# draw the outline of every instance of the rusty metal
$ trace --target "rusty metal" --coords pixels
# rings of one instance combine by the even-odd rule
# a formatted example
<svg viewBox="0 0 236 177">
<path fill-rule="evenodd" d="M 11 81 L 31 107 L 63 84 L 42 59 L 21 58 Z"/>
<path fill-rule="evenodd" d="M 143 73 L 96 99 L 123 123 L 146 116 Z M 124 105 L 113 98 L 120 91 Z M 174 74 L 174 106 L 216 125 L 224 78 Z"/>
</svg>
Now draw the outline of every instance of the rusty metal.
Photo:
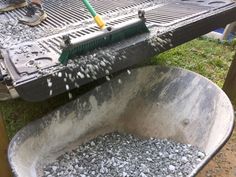
<svg viewBox="0 0 236 177">
<path fill-rule="evenodd" d="M 1 113 L 0 116 L 0 131 L 2 138 L 0 140 L 0 164 L 1 162 L 0 169 L 0 176 L 8 177 L 12 177 L 13 176 L 12 171 L 8 162 L 7 157 L 7 151 L 9 143 L 9 138 L 8 140 L 7 132 L 5 126 L 5 122 L 3 117 Z"/>
</svg>

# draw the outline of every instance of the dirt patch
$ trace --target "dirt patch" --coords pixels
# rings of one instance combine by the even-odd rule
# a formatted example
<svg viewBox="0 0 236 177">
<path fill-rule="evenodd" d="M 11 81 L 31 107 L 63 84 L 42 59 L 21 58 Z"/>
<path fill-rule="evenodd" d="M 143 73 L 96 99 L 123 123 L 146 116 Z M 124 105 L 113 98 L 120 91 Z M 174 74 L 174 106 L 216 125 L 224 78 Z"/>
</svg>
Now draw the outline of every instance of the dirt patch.
<svg viewBox="0 0 236 177">
<path fill-rule="evenodd" d="M 226 145 L 223 148 L 209 163 L 200 173 L 197 177 L 236 177 L 236 128 L 235 126 L 234 131 L 230 139 Z"/>
</svg>

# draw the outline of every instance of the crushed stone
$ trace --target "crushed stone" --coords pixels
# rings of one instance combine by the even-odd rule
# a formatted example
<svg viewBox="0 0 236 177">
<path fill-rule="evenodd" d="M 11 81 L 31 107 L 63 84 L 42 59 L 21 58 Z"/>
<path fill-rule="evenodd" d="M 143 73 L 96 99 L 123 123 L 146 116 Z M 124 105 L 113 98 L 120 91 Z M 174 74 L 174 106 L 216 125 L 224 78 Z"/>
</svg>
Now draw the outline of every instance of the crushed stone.
<svg viewBox="0 0 236 177">
<path fill-rule="evenodd" d="M 60 156 L 53 162 L 43 167 L 44 177 L 57 176 L 57 177 L 98 176 L 120 176 L 124 177 L 129 176 L 138 176 L 147 177 L 151 176 L 170 177 L 175 177 L 188 176 L 198 163 L 205 158 L 205 154 L 195 147 L 187 144 L 183 144 L 165 139 L 156 139 L 152 138 L 148 139 L 141 139 L 129 134 L 115 132 L 100 136 L 86 143 L 81 145 L 77 148 Z"/>
</svg>

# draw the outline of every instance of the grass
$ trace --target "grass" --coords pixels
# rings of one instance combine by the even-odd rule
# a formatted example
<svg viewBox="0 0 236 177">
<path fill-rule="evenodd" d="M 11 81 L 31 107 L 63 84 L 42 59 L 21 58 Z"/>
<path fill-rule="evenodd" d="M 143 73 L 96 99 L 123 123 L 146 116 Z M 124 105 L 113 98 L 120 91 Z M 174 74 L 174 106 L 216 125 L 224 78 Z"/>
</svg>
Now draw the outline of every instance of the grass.
<svg viewBox="0 0 236 177">
<path fill-rule="evenodd" d="M 152 58 L 151 62 L 154 64 L 168 65 L 181 67 L 187 69 L 194 71 L 208 78 L 217 84 L 222 87 L 228 70 L 232 60 L 235 52 L 233 46 L 227 44 L 223 44 L 216 41 L 209 40 L 200 38 L 192 41 L 170 50 L 157 56 Z"/>
<path fill-rule="evenodd" d="M 233 57 L 234 53 L 234 47 L 230 45 L 218 43 L 217 41 L 212 41 L 204 39 L 197 39 L 170 50 L 157 56 L 152 58 L 151 61 L 152 64 L 168 65 L 182 67 L 196 72 L 208 78 L 219 85 L 219 86 L 223 86 L 224 80 Z M 8 134 L 10 138 L 21 128 L 34 119 L 39 118 L 61 105 L 62 105 L 69 101 L 66 93 L 55 97 L 47 100 L 47 101 L 36 103 L 31 103 L 24 101 L 20 99 L 3 102 L 0 103 L 0 111 L 5 119 Z M 76 94 L 81 94 L 87 90 L 87 87 L 86 89 L 75 93 Z"/>
<path fill-rule="evenodd" d="M 39 118 L 46 114 L 50 111 L 63 104 L 67 102 L 69 100 L 63 95 L 58 96 L 60 97 L 56 97 L 43 102 L 33 103 L 27 102 L 25 101 L 20 99 L 3 102 L 0 103 L 0 111 L 2 114 L 5 120 L 7 131 L 10 138 L 21 128 L 27 124 L 29 122 L 37 118 Z"/>
</svg>

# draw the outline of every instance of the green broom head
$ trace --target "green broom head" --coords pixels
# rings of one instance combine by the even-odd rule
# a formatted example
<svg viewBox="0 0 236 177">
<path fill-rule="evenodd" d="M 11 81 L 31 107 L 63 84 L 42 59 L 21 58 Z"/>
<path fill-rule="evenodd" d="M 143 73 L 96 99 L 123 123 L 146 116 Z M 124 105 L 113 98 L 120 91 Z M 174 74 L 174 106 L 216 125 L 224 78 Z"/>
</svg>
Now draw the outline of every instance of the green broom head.
<svg viewBox="0 0 236 177">
<path fill-rule="evenodd" d="M 108 28 L 104 31 L 100 31 L 87 35 L 82 38 L 81 38 L 76 41 L 70 41 L 69 37 L 65 38 L 64 40 L 65 44 L 63 48 L 62 46 L 62 52 L 60 57 L 59 60 L 62 64 L 66 65 L 68 62 L 68 60 L 74 58 L 75 56 L 79 56 L 97 48 L 107 46 L 140 34 L 148 32 L 150 32 L 145 24 L 145 19 L 139 18 L 135 19 L 133 19 L 127 22 L 122 23 L 116 26 L 112 29 L 113 28 Z"/>
</svg>

